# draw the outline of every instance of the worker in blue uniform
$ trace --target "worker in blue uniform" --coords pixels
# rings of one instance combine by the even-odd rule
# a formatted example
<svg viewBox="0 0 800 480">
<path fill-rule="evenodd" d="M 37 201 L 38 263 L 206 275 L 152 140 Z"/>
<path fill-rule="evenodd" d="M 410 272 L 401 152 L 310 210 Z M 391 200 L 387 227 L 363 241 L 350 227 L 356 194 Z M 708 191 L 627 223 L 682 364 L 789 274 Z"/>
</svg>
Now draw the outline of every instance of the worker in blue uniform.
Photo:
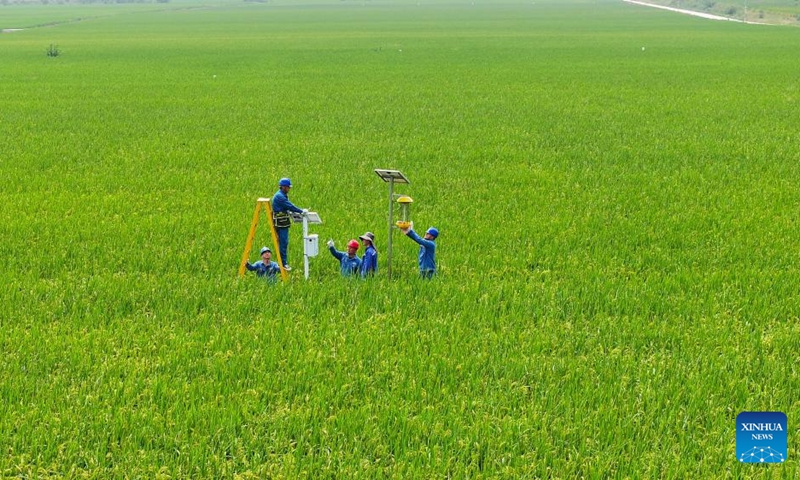
<svg viewBox="0 0 800 480">
<path fill-rule="evenodd" d="M 435 241 L 439 235 L 439 231 L 435 227 L 431 227 L 427 230 L 422 238 L 413 230 L 413 222 L 407 229 L 401 229 L 404 234 L 420 245 L 419 256 L 418 254 L 419 268 L 421 277 L 431 279 L 436 273 L 436 245 Z"/>
<path fill-rule="evenodd" d="M 253 264 L 247 262 L 246 265 L 247 270 L 255 272 L 258 277 L 273 283 L 276 279 L 276 275 L 280 270 L 279 264 L 271 260 L 271 249 L 265 246 L 260 251 L 261 259 Z"/>
<path fill-rule="evenodd" d="M 343 252 L 336 250 L 333 240 L 330 240 L 326 243 L 331 253 L 340 263 L 340 272 L 343 277 L 348 277 L 352 275 L 358 275 L 361 265 L 361 261 L 356 254 L 360 244 L 354 238 L 347 243 L 347 252 Z"/>
<path fill-rule="evenodd" d="M 359 273 L 362 278 L 372 277 L 376 274 L 378 263 L 377 265 L 378 258 L 377 251 L 374 245 L 374 241 L 375 235 L 371 232 L 366 232 L 365 234 L 360 236 L 359 239 L 361 239 L 365 249 L 364 253 L 361 260 L 361 264 Z"/>
<path fill-rule="evenodd" d="M 288 260 L 289 229 L 291 226 L 292 220 L 289 212 L 293 212 L 303 214 L 307 214 L 308 210 L 297 207 L 289 201 L 288 194 L 293 185 L 289 178 L 281 178 L 279 182 L 279 189 L 275 194 L 272 199 L 273 220 L 279 243 L 279 251 L 283 267 L 287 271 L 291 270 Z"/>
</svg>

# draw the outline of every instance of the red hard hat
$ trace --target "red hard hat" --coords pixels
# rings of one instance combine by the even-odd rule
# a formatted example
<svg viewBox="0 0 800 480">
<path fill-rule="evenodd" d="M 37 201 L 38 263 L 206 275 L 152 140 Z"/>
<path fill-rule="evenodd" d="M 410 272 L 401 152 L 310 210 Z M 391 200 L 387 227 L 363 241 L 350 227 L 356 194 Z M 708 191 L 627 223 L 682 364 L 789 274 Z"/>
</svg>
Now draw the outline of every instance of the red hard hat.
<svg viewBox="0 0 800 480">
<path fill-rule="evenodd" d="M 359 242 L 354 239 L 353 239 L 349 241 L 347 245 L 349 248 L 353 248 L 358 249 L 360 245 L 359 246 Z"/>
</svg>

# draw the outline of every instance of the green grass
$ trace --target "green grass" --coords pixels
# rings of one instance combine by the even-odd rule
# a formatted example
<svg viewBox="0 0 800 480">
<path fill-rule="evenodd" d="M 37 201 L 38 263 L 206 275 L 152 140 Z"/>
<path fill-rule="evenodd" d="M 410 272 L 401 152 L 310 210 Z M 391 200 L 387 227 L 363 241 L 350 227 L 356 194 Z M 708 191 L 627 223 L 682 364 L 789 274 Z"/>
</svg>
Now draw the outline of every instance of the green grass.
<svg viewBox="0 0 800 480">
<path fill-rule="evenodd" d="M 124 3 L 112 4 L 100 2 L 95 3 L 63 1 L 59 3 L 23 2 L 10 3 L 0 5 L 0 29 L 24 29 L 42 27 L 51 27 L 68 23 L 87 22 L 93 22 L 110 17 L 121 15 L 126 16 L 131 14 L 176 11 L 212 7 L 218 7 L 234 0 L 172 0 L 167 3 Z"/>
<path fill-rule="evenodd" d="M 0 35 L 0 259 L 0 477 L 407 478 L 792 478 L 796 475 L 798 311 L 798 107 L 797 30 L 708 21 L 615 2 L 393 2 L 242 3 L 205 9 L 132 12 L 111 4 L 106 17 Z M 319 212 L 325 223 L 311 230 L 340 244 L 368 230 L 376 232 L 381 271 L 373 282 L 345 281 L 327 251 L 311 261 L 311 280 L 302 281 L 299 229 L 293 229 L 290 256 L 296 270 L 289 284 L 271 286 L 236 273 L 256 198 L 271 195 L 283 175 L 293 179 L 292 201 Z M 397 168 L 409 176 L 415 224 L 439 226 L 439 277 L 429 283 L 416 278 L 416 245 L 394 232 L 393 280 L 386 279 L 386 188 L 372 169 Z M 783 466 L 740 466 L 735 459 L 735 416 L 746 410 L 780 410 L 789 417 L 789 461 Z M 43 53 L 52 42 L 63 52 L 54 59 Z M 262 227 L 256 245 L 270 241 Z"/>
</svg>

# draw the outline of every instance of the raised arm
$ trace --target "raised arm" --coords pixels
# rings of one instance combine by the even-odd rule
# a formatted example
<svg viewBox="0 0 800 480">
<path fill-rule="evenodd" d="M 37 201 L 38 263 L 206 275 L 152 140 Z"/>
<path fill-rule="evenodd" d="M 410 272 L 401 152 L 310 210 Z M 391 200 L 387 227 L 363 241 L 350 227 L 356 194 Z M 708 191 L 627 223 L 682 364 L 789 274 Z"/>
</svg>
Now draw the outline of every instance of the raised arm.
<svg viewBox="0 0 800 480">
<path fill-rule="evenodd" d="M 421 238 L 417 233 L 410 229 L 406 235 L 417 243 L 428 248 L 435 248 L 435 242 Z"/>
<path fill-rule="evenodd" d="M 339 252 L 341 251 L 336 250 L 334 246 L 329 246 L 329 250 L 331 253 L 336 259 L 341 261 L 344 255 L 344 252 Z"/>
</svg>

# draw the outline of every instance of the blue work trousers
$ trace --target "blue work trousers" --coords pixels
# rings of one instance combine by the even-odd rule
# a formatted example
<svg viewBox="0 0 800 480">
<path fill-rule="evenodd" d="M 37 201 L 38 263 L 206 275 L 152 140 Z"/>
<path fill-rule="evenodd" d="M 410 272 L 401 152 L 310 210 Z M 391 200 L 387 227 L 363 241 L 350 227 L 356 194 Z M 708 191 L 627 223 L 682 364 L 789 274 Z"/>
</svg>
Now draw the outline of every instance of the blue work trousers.
<svg viewBox="0 0 800 480">
<path fill-rule="evenodd" d="M 283 266 L 289 265 L 288 260 L 288 252 L 289 232 L 289 228 L 276 228 L 279 242 L 279 250 Z"/>
</svg>

